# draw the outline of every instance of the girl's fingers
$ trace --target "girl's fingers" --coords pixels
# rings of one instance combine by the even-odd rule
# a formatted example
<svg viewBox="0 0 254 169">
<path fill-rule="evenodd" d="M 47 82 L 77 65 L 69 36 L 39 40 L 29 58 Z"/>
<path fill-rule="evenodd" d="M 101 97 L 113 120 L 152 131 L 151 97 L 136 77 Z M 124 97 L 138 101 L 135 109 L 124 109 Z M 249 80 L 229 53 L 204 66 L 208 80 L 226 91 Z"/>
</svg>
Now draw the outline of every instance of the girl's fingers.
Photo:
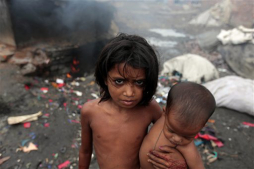
<svg viewBox="0 0 254 169">
<path fill-rule="evenodd" d="M 150 162 L 158 167 L 163 168 L 168 168 L 169 167 L 169 163 L 164 159 L 162 158 L 158 155 L 152 154 L 153 153 L 148 153 L 149 161 L 147 162 Z"/>
<path fill-rule="evenodd" d="M 153 164 L 153 168 L 156 169 L 162 169 L 160 168 L 159 168 L 154 165 Z"/>
<path fill-rule="evenodd" d="M 168 168 L 154 161 L 149 159 L 148 162 L 152 164 L 153 165 L 155 169 L 166 169 Z"/>
<path fill-rule="evenodd" d="M 158 161 L 159 159 L 161 163 L 162 160 L 162 162 L 166 162 L 170 157 L 171 154 L 169 153 L 164 153 L 154 150 L 155 151 L 151 151 L 150 154 L 154 156 L 156 157 L 154 158 Z"/>
<path fill-rule="evenodd" d="M 182 155 L 177 149 L 169 147 L 170 146 L 162 146 L 158 148 L 161 150 L 155 151 L 157 150 L 153 150 L 151 153 L 157 157 L 160 158 L 164 159 L 166 161 L 174 160 L 179 161 L 185 161 L 184 157 Z"/>
<path fill-rule="evenodd" d="M 177 149 L 164 145 L 166 146 L 160 146 L 159 148 L 162 152 L 171 153 L 175 152 L 176 150 Z"/>
<path fill-rule="evenodd" d="M 170 151 L 173 149 L 169 147 L 165 147 L 163 148 L 167 150 L 166 151 L 170 150 L 169 151 L 171 152 L 161 152 L 155 150 L 151 151 L 150 151 L 149 155 L 150 154 L 149 158 L 158 163 L 162 165 L 167 167 L 171 167 L 171 165 L 176 163 L 178 164 L 182 163 L 186 163 L 184 157 L 182 155 L 178 150 L 174 149 L 173 150 L 174 152 Z"/>
</svg>

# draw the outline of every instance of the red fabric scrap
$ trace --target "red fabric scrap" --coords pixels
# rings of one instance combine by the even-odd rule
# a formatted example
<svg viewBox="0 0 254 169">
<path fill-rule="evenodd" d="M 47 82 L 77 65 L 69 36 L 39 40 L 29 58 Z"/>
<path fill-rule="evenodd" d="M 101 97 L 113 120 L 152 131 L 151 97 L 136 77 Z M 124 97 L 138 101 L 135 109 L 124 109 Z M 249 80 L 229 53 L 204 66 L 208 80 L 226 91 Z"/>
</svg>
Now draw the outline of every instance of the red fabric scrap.
<svg viewBox="0 0 254 169">
<path fill-rule="evenodd" d="M 47 113 L 42 116 L 50 117 L 48 116 L 51 114 Z"/>
<path fill-rule="evenodd" d="M 45 127 L 49 127 L 49 123 L 45 123 L 44 126 Z"/>
<path fill-rule="evenodd" d="M 70 163 L 70 161 L 68 160 L 63 163 L 59 165 L 58 164 L 58 169 L 61 169 L 67 167 Z"/>
<path fill-rule="evenodd" d="M 254 123 L 244 122 L 241 124 L 246 125 L 252 127 L 254 127 Z"/>
<path fill-rule="evenodd" d="M 24 128 L 30 128 L 31 127 L 31 123 L 30 122 L 26 122 L 24 123 L 23 124 Z"/>
<path fill-rule="evenodd" d="M 218 147 L 221 147 L 225 145 L 217 138 L 208 134 L 203 134 L 203 135 L 199 133 L 198 132 L 198 137 L 206 140 L 213 140 L 216 144 Z"/>
<path fill-rule="evenodd" d="M 56 85 L 58 86 L 56 87 L 60 88 L 66 85 L 64 83 L 60 83 Z"/>
<path fill-rule="evenodd" d="M 24 86 L 26 90 L 28 90 L 32 87 L 26 84 Z"/>
<path fill-rule="evenodd" d="M 43 87 L 39 90 L 44 91 L 48 91 L 48 88 L 44 87 Z"/>
<path fill-rule="evenodd" d="M 71 122 L 76 123 L 81 123 L 79 121 L 75 120 L 71 120 Z"/>
<path fill-rule="evenodd" d="M 224 145 L 221 141 L 217 140 L 213 140 L 215 144 L 219 147 L 225 146 Z"/>
</svg>

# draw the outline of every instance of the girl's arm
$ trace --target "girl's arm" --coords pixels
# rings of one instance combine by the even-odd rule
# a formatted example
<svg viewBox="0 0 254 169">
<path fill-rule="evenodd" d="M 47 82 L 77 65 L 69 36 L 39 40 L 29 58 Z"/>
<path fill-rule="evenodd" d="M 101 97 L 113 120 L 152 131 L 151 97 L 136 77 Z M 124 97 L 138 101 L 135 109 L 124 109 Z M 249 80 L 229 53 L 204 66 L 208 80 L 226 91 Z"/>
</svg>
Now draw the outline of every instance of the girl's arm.
<svg viewBox="0 0 254 169">
<path fill-rule="evenodd" d="M 153 99 L 150 104 L 149 109 L 151 113 L 152 115 L 153 113 L 153 118 L 152 116 L 153 120 L 152 118 L 152 123 L 154 123 L 161 117 L 163 113 L 162 109 L 158 103 L 157 104 L 156 100 Z"/>
<path fill-rule="evenodd" d="M 205 169 L 203 163 L 202 159 L 193 141 L 191 143 L 185 146 L 178 146 L 177 148 L 181 153 L 184 157 L 187 163 L 189 169 Z"/>
<path fill-rule="evenodd" d="M 92 146 L 93 146 L 92 141 L 92 131 L 90 127 L 89 116 L 90 113 L 89 106 L 84 105 L 81 111 L 81 132 L 81 145 L 79 153 L 79 169 L 89 169 L 90 161 L 91 159 L 92 149 L 93 151 Z"/>
</svg>

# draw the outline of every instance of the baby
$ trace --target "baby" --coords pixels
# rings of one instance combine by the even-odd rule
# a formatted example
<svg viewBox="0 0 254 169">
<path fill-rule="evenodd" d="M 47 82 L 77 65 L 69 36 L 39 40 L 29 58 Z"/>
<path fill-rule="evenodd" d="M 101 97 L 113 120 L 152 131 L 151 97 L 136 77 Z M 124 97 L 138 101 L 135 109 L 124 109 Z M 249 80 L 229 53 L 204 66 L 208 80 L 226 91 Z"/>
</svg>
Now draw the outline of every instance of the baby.
<svg viewBox="0 0 254 169">
<path fill-rule="evenodd" d="M 215 100 L 213 96 L 204 86 L 191 82 L 182 82 L 173 86 L 169 92 L 167 100 L 166 108 L 165 113 L 153 126 L 148 134 L 143 141 L 139 154 L 141 169 L 153 169 L 153 162 L 150 160 L 148 160 L 147 151 L 155 150 L 164 149 L 158 145 L 167 145 L 176 149 L 182 154 L 187 164 L 189 169 L 205 169 L 200 155 L 195 145 L 193 140 L 196 135 L 204 126 L 210 117 L 213 113 L 216 107 Z M 173 162 L 170 168 L 174 168 L 174 164 Z M 183 165 L 183 169 L 187 167 Z"/>
</svg>

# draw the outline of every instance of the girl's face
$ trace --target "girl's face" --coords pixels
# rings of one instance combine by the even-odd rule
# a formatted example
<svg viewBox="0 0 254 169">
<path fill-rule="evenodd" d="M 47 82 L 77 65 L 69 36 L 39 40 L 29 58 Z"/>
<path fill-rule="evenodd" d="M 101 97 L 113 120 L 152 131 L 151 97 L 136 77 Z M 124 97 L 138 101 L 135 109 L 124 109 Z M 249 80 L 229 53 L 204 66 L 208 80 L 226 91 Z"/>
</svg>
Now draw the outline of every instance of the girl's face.
<svg viewBox="0 0 254 169">
<path fill-rule="evenodd" d="M 165 121 L 163 131 L 165 136 L 174 147 L 175 145 L 175 147 L 179 145 L 182 146 L 186 145 L 193 141 L 193 140 L 197 133 L 201 130 L 203 126 L 199 126 L 187 127 L 182 124 L 184 123 L 182 123 L 177 120 L 176 119 L 176 114 L 171 112 L 170 112 L 166 115 L 165 116 Z"/>
<path fill-rule="evenodd" d="M 146 78 L 144 69 L 136 69 L 128 65 L 126 65 L 124 69 L 124 63 L 120 63 L 122 64 L 116 64 L 108 73 L 108 75 L 107 79 L 105 83 L 108 87 L 108 89 L 114 104 L 115 104 L 121 108 L 132 108 L 136 106 L 142 99 L 145 79 Z"/>
</svg>

